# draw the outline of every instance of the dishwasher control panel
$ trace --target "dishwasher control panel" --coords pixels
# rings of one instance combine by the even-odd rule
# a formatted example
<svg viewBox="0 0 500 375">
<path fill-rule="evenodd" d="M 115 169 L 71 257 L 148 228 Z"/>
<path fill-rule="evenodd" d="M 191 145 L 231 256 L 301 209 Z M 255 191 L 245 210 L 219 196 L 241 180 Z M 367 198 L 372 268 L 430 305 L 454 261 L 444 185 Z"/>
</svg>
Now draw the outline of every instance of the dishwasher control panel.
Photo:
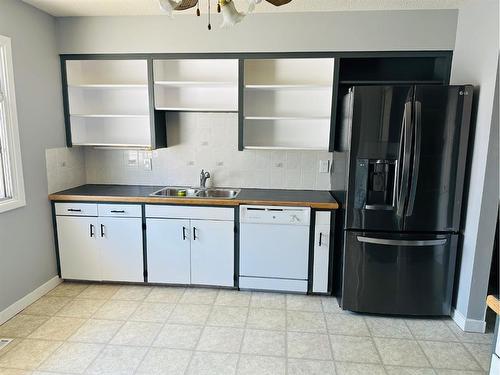
<svg viewBox="0 0 500 375">
<path fill-rule="evenodd" d="M 304 225 L 309 226 L 310 222 L 310 215 L 311 209 L 307 207 L 270 206 L 250 205 L 242 205 L 240 208 L 240 223 L 256 223 L 295 225 Z"/>
</svg>

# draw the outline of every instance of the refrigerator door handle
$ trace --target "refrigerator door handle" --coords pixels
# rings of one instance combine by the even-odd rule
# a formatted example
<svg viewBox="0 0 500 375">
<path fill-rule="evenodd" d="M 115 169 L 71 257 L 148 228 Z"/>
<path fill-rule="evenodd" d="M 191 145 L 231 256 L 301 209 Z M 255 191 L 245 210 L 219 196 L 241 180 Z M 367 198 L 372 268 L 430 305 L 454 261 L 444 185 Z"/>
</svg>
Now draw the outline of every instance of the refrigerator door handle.
<svg viewBox="0 0 500 375">
<path fill-rule="evenodd" d="M 398 189 L 397 207 L 396 212 L 397 216 L 403 216 L 405 205 L 408 195 L 408 191 L 410 159 L 410 153 L 409 151 L 411 143 L 411 133 L 408 128 L 411 124 L 412 101 L 405 102 L 405 106 L 403 120 L 403 127 L 400 139 L 400 146 L 398 160 L 402 158 L 402 162 L 400 161 L 398 169 Z"/>
<path fill-rule="evenodd" d="M 384 245 L 395 246 L 411 246 L 415 247 L 432 246 L 443 245 L 447 243 L 447 239 L 422 240 L 396 240 L 388 239 L 376 238 L 361 236 L 357 236 L 357 241 L 364 243 Z"/>
<path fill-rule="evenodd" d="M 405 216 L 412 216 L 413 210 L 417 188 L 418 179 L 419 171 L 420 153 L 421 139 L 421 102 L 415 100 L 415 112 L 413 148 L 413 164 L 411 172 L 411 176 L 410 191 L 408 200 L 408 204 L 407 211 Z"/>
</svg>

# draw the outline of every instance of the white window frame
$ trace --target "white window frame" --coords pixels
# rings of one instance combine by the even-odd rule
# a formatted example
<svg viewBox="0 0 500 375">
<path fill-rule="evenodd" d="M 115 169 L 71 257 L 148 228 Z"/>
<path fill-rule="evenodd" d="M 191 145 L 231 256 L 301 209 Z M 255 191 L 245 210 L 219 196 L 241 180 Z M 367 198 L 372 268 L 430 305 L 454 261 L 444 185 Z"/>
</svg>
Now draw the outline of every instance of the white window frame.
<svg viewBox="0 0 500 375">
<path fill-rule="evenodd" d="M 8 167 L 5 173 L 9 197 L 4 199 L 0 199 L 0 213 L 18 208 L 26 205 L 22 164 L 18 125 L 17 110 L 14 85 L 14 77 L 12 59 L 11 38 L 0 35 L 0 96 L 3 92 L 3 99 L 0 103 L 3 109 L 0 113 L 4 113 L 5 126 L 0 127 L 0 132 L 3 149 L 2 156 L 8 160 L 3 164 Z"/>
</svg>

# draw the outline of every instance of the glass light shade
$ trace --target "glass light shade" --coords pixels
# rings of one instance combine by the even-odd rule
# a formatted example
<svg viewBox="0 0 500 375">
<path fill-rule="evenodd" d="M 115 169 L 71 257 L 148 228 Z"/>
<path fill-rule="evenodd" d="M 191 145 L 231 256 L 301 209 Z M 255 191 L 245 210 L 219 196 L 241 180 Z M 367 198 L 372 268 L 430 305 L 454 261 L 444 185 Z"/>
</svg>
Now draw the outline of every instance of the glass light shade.
<svg viewBox="0 0 500 375">
<path fill-rule="evenodd" d="M 161 9 L 169 16 L 172 17 L 173 10 L 181 3 L 181 1 L 169 0 L 159 0 L 159 4 Z"/>
<path fill-rule="evenodd" d="M 226 0 L 221 2 L 221 10 L 223 18 L 223 22 L 221 26 L 223 28 L 233 26 L 238 23 L 244 18 L 245 14 L 238 12 L 235 7 L 234 2 L 230 0 Z"/>
</svg>

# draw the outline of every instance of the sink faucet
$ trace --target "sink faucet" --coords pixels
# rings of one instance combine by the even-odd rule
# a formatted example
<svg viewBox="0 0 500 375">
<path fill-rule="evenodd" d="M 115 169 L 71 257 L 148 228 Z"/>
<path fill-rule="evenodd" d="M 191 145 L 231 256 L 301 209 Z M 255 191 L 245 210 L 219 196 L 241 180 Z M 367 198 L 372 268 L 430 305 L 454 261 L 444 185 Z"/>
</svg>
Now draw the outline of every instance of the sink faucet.
<svg viewBox="0 0 500 375">
<path fill-rule="evenodd" d="M 211 177 L 209 172 L 202 169 L 200 175 L 200 187 L 202 188 L 206 188 L 206 183 L 207 179 Z"/>
</svg>

